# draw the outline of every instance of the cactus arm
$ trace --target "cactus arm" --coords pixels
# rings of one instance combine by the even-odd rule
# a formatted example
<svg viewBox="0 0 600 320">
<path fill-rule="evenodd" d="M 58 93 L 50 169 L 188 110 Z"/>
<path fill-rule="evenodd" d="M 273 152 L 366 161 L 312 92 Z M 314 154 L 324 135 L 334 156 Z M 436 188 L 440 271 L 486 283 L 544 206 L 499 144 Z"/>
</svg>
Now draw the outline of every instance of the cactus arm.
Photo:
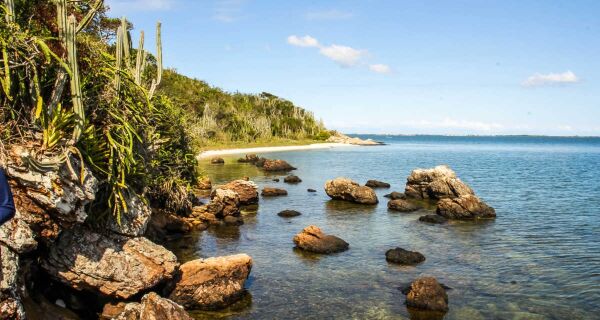
<svg viewBox="0 0 600 320">
<path fill-rule="evenodd" d="M 81 32 L 84 29 L 89 25 L 98 11 L 102 7 L 103 3 L 104 0 L 98 0 L 90 9 L 90 10 L 82 20 L 77 27 L 76 32 L 77 33 Z"/>
<path fill-rule="evenodd" d="M 129 30 L 128 29 L 128 25 L 127 21 L 125 17 L 122 17 L 121 22 L 122 44 L 122 48 L 124 55 L 125 66 L 129 69 L 131 68 L 130 65 L 130 51 L 131 47 Z"/>
<path fill-rule="evenodd" d="M 152 99 L 153 96 L 157 87 L 160 83 L 162 79 L 163 66 L 162 63 L 162 51 L 161 28 L 161 23 L 158 21 L 156 31 L 156 41 L 157 51 L 156 55 L 157 61 L 157 76 L 152 82 L 149 92 L 149 99 Z"/>
<path fill-rule="evenodd" d="M 142 30 L 140 34 L 139 45 L 137 51 L 136 66 L 134 75 L 135 81 L 136 84 L 140 85 L 145 65 L 143 59 L 145 59 L 144 44 L 144 33 Z"/>
<path fill-rule="evenodd" d="M 15 22 L 14 7 L 14 0 L 5 0 L 6 10 L 6 20 L 8 24 L 13 23 Z"/>
<path fill-rule="evenodd" d="M 84 128 L 85 114 L 82 99 L 82 95 L 80 83 L 77 59 L 76 36 L 77 21 L 74 15 L 71 15 L 68 19 L 66 29 L 66 36 L 68 61 L 72 74 L 70 84 L 73 107 L 73 109 L 75 116 L 75 128 L 73 132 L 73 142 L 76 143 L 79 139 Z"/>
<path fill-rule="evenodd" d="M 122 27 L 119 27 L 117 31 L 116 50 L 116 65 L 115 84 L 115 88 L 117 92 L 117 94 L 120 89 L 121 81 L 121 74 L 120 74 L 122 66 L 123 54 L 123 47 L 122 49 L 123 43 L 122 38 L 123 36 Z"/>
</svg>

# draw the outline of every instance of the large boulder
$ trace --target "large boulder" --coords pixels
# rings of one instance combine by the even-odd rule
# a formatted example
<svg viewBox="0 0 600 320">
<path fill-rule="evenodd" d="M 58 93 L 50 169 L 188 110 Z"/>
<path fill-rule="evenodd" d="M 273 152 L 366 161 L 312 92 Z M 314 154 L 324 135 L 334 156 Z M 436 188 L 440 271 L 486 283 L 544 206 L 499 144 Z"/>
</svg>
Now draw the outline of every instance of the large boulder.
<svg viewBox="0 0 600 320">
<path fill-rule="evenodd" d="M 163 247 L 153 243 L 145 238 L 131 238 L 115 234 L 100 235 L 81 226 L 64 232 L 50 250 L 47 258 L 42 261 L 42 266 L 51 277 L 79 291 L 84 289 L 102 294 L 106 296 L 122 299 L 127 299 L 142 291 L 147 290 L 171 278 L 178 266 L 175 255 Z"/>
<path fill-rule="evenodd" d="M 388 250 L 385 254 L 387 262 L 390 262 L 403 265 L 413 265 L 418 264 L 422 262 L 426 259 L 424 255 L 418 252 L 406 250 L 402 248 L 396 247 L 398 248 Z"/>
<path fill-rule="evenodd" d="M 357 183 L 347 178 L 335 178 L 337 179 L 327 181 L 325 185 L 325 190 L 328 196 L 334 199 L 349 201 L 362 204 L 377 204 L 378 200 L 374 191 L 370 188 L 366 186 L 361 186 Z"/>
<path fill-rule="evenodd" d="M 456 176 L 455 172 L 446 165 L 441 165 L 430 169 L 419 169 L 413 170 L 407 180 L 405 191 L 406 197 L 417 199 L 430 199 L 435 201 L 447 198 L 454 198 L 466 195 L 474 195 L 473 190 Z"/>
<path fill-rule="evenodd" d="M 392 186 L 388 183 L 376 180 L 368 180 L 365 186 L 372 188 L 389 188 Z"/>
<path fill-rule="evenodd" d="M 143 199 L 134 194 L 132 194 L 126 201 L 128 210 L 126 213 L 122 213 L 119 222 L 115 219 L 109 219 L 107 225 L 107 229 L 119 234 L 133 237 L 142 235 L 145 233 L 147 226 L 152 214 L 152 212 L 147 203 L 142 200 Z"/>
<path fill-rule="evenodd" d="M 474 195 L 465 195 L 451 199 L 443 199 L 438 202 L 436 213 L 444 218 L 466 220 L 495 218 L 496 214 L 494 209 L 486 204 Z"/>
<path fill-rule="evenodd" d="M 120 303 L 116 305 L 106 305 L 101 316 L 101 319 L 125 320 L 192 320 L 193 318 L 187 313 L 183 307 L 168 299 L 163 298 L 153 292 L 151 292 L 142 297 L 140 304 L 136 302 L 126 303 Z"/>
<path fill-rule="evenodd" d="M 258 192 L 258 187 L 255 183 L 251 181 L 241 180 L 235 180 L 223 185 L 216 188 L 221 189 L 231 190 L 235 192 L 239 195 L 239 205 L 245 205 L 255 204 L 259 202 Z"/>
<path fill-rule="evenodd" d="M 388 209 L 401 212 L 413 212 L 418 210 L 419 208 L 420 207 L 411 202 L 407 200 L 399 199 L 395 199 L 397 200 L 390 200 L 388 203 Z"/>
<path fill-rule="evenodd" d="M 189 309 L 194 309 L 211 310 L 225 307 L 239 299 L 244 294 L 244 284 L 249 275 L 252 265 L 252 261 L 251 257 L 245 254 L 238 254 L 236 255 L 199 259 L 187 262 L 180 267 L 181 275 L 169 297 L 173 301 L 180 304 Z"/>
<path fill-rule="evenodd" d="M 240 212 L 240 197 L 238 193 L 232 190 L 228 189 L 216 188 L 211 194 L 211 201 L 209 205 L 209 211 L 219 218 L 231 215 L 238 215 Z"/>
<path fill-rule="evenodd" d="M 292 239 L 297 248 L 311 252 L 318 253 L 322 253 L 326 254 L 344 251 L 349 248 L 349 244 L 340 238 L 332 235 L 328 235 L 322 232 L 321 229 L 313 225 L 312 225 L 305 228 Z"/>
<path fill-rule="evenodd" d="M 0 244 L 0 319 L 10 319 L 21 320 L 26 319 L 25 313 L 21 299 L 23 287 L 19 280 L 19 255 L 3 244 Z"/>
<path fill-rule="evenodd" d="M 424 310 L 445 312 L 448 311 L 448 296 L 443 286 L 437 282 L 436 278 L 430 277 L 423 277 L 417 279 L 411 283 L 410 287 L 405 290 L 406 298 L 406 305 L 409 307 Z"/>
<path fill-rule="evenodd" d="M 289 171 L 297 169 L 288 163 L 286 161 L 277 159 L 277 160 L 266 159 L 262 165 L 262 168 L 266 171 L 272 172 L 277 171 Z"/>
</svg>

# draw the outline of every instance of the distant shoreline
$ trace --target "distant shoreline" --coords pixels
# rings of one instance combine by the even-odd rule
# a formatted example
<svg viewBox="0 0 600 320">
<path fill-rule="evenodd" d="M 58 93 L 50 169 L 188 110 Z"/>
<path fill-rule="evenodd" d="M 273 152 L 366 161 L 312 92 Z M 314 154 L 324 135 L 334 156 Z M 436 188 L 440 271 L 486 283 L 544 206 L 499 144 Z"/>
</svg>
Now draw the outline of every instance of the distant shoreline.
<svg viewBox="0 0 600 320">
<path fill-rule="evenodd" d="M 342 147 L 353 147 L 357 146 L 355 145 L 340 143 L 315 143 L 313 144 L 302 145 L 280 146 L 252 147 L 250 148 L 237 148 L 214 150 L 209 150 L 201 152 L 197 157 L 199 159 L 204 159 L 217 156 L 242 154 L 257 153 L 284 152 L 285 151 L 313 150 L 322 149 L 328 149 Z"/>
<path fill-rule="evenodd" d="M 572 138 L 576 139 L 583 138 L 600 138 L 600 136 L 574 135 L 547 135 L 509 134 L 488 135 L 466 134 L 403 134 L 381 133 L 348 133 L 345 135 L 354 136 L 383 136 L 406 137 L 476 137 L 474 138 L 481 137 L 483 138 L 488 137 L 518 137 L 541 138 Z"/>
</svg>

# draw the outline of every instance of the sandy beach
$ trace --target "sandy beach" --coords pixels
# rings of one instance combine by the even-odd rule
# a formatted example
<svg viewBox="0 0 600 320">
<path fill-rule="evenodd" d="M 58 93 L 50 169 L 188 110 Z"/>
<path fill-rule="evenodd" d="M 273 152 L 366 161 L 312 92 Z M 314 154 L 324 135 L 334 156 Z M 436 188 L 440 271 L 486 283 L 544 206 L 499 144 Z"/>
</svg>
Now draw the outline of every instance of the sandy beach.
<svg viewBox="0 0 600 320">
<path fill-rule="evenodd" d="M 342 143 L 316 143 L 316 144 L 289 146 L 258 147 L 250 148 L 220 149 L 222 150 L 210 150 L 202 152 L 196 157 L 199 159 L 204 159 L 216 156 L 231 155 L 239 154 L 260 153 L 278 152 L 287 151 L 313 150 L 318 149 L 325 149 L 341 147 L 355 147 L 355 145 L 346 144 Z"/>
</svg>

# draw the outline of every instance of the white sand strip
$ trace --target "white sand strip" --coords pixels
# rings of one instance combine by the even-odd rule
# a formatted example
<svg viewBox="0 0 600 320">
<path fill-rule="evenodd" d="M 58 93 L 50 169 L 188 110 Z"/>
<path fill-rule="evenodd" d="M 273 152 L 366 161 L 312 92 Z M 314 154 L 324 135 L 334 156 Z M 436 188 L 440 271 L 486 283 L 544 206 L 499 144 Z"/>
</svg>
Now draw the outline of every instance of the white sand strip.
<svg viewBox="0 0 600 320">
<path fill-rule="evenodd" d="M 196 157 L 199 159 L 203 159 L 212 157 L 216 156 L 229 155 L 241 154 L 278 152 L 289 151 L 309 150 L 322 149 L 326 149 L 340 147 L 353 147 L 354 145 L 347 144 L 341 143 L 316 143 L 316 144 L 289 146 L 258 147 L 252 148 L 223 149 L 221 150 L 210 150 L 202 152 Z"/>
</svg>

